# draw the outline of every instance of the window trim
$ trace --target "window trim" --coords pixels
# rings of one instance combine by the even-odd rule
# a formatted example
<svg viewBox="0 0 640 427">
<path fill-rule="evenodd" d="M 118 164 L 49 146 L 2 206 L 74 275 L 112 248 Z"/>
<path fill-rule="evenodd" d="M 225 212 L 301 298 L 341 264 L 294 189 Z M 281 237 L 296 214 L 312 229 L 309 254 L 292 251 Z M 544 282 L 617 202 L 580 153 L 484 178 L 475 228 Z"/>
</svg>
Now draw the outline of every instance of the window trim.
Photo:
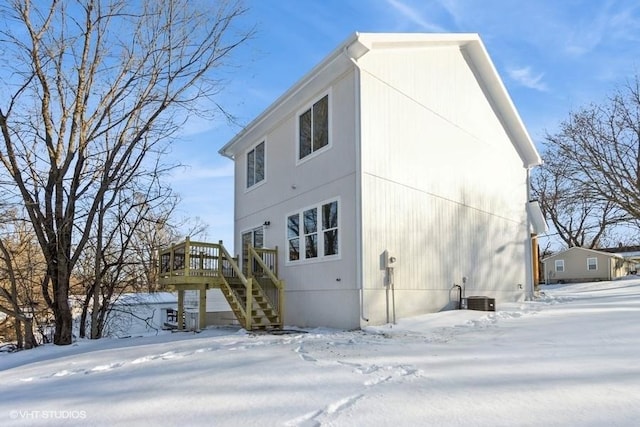
<svg viewBox="0 0 640 427">
<path fill-rule="evenodd" d="M 286 248 L 285 265 L 297 265 L 309 263 L 331 261 L 341 259 L 342 253 L 342 246 L 341 201 L 340 197 L 327 199 L 322 201 L 285 214 L 285 242 Z M 329 230 L 337 230 L 337 253 L 330 255 L 324 255 L 325 251 L 324 244 L 324 234 L 322 212 L 323 206 L 336 202 L 337 204 L 337 227 L 328 229 Z M 313 209 L 317 209 L 316 226 L 316 257 L 306 258 L 306 237 L 309 233 L 305 233 L 304 226 L 304 213 Z M 298 215 L 298 250 L 299 258 L 296 260 L 290 260 L 289 244 L 290 240 L 295 238 L 290 238 L 288 232 L 288 224 L 289 218 L 295 215 Z"/>
<path fill-rule="evenodd" d="M 267 180 L 267 137 L 260 139 L 246 150 L 244 156 L 244 172 L 243 176 L 244 182 L 244 188 L 245 192 L 252 190 L 264 184 Z M 263 153 L 263 177 L 260 181 L 256 182 L 250 186 L 248 184 L 249 160 L 249 156 L 251 152 L 256 150 L 256 149 L 260 144 L 264 144 Z M 254 166 L 254 172 L 255 170 L 255 164 Z"/>
<path fill-rule="evenodd" d="M 598 258 L 596 257 L 589 257 L 586 259 L 587 265 L 587 270 L 590 271 L 598 271 Z M 595 268 L 589 268 L 591 267 L 590 260 L 595 260 Z"/>
<path fill-rule="evenodd" d="M 330 87 L 329 89 L 315 97 L 296 112 L 295 119 L 295 135 L 294 139 L 296 148 L 295 149 L 295 165 L 297 166 L 306 162 L 329 150 L 332 146 L 332 95 L 332 90 Z M 300 158 L 300 117 L 305 113 L 311 109 L 312 110 L 314 104 L 323 99 L 326 95 L 327 99 L 327 135 L 328 141 L 326 145 L 314 151 L 302 158 Z"/>
<path fill-rule="evenodd" d="M 554 271 L 557 272 L 565 272 L 565 264 L 564 259 L 559 259 L 554 261 Z M 561 265 L 561 269 L 558 269 L 559 265 Z"/>
</svg>

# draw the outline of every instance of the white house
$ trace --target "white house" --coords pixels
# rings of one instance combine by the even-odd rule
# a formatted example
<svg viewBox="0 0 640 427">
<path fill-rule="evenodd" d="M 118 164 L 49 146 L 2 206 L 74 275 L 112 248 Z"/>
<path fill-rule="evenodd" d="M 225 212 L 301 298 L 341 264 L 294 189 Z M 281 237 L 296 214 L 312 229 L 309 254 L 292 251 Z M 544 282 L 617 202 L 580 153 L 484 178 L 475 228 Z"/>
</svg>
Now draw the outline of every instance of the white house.
<svg viewBox="0 0 640 427">
<path fill-rule="evenodd" d="M 458 298 L 453 285 L 464 285 L 465 295 L 486 295 L 499 302 L 521 300 L 532 293 L 531 219 L 527 213 L 529 170 L 542 162 L 478 34 L 381 34 L 355 33 L 346 40 L 222 148 L 219 152 L 235 161 L 235 248 L 241 248 L 243 243 L 279 248 L 279 275 L 286 283 L 285 323 L 291 325 L 354 328 L 453 307 Z"/>
<path fill-rule="evenodd" d="M 169 328 L 177 323 L 177 298 L 175 294 L 167 292 L 158 292 L 156 293 L 129 293 L 120 295 L 113 304 L 108 315 L 104 332 L 104 336 L 121 337 L 156 334 L 160 331 Z"/>
</svg>

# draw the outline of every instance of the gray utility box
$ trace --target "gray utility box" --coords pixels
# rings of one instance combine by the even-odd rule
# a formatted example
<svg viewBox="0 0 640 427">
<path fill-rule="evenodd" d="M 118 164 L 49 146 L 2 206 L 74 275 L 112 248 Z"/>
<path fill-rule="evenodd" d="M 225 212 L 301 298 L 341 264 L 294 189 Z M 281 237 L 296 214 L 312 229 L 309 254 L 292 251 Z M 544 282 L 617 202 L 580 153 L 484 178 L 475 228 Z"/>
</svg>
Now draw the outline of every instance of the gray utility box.
<svg viewBox="0 0 640 427">
<path fill-rule="evenodd" d="M 468 296 L 467 299 L 467 309 L 471 310 L 486 311 L 495 311 L 495 299 L 484 296 Z"/>
</svg>

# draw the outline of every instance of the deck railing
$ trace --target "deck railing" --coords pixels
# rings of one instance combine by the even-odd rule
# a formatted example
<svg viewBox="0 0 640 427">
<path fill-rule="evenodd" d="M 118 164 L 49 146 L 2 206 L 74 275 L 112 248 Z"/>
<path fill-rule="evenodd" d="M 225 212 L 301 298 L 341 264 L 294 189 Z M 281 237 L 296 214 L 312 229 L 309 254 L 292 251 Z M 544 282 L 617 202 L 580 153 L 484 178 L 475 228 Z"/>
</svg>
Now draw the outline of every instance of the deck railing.
<svg viewBox="0 0 640 427">
<path fill-rule="evenodd" d="M 228 258 L 221 252 L 222 242 L 216 243 L 210 243 L 191 241 L 187 238 L 184 242 L 172 245 L 164 250 L 160 250 L 158 255 L 159 265 L 159 280 L 180 277 L 213 277 L 230 276 L 235 277 L 236 275 Z M 232 259 L 237 263 L 237 258 Z"/>
<path fill-rule="evenodd" d="M 252 325 L 253 300 L 254 296 L 253 290 L 254 286 L 260 288 L 262 295 L 268 299 L 269 303 L 277 312 L 281 323 L 284 316 L 283 312 L 284 304 L 284 282 L 278 279 L 277 272 L 277 249 L 255 248 L 249 246 L 246 250 L 245 265 L 242 271 L 239 266 L 238 257 L 231 257 L 223 245 L 222 240 L 218 243 L 210 243 L 191 241 L 187 238 L 182 242 L 171 246 L 158 252 L 158 262 L 159 284 L 164 285 L 189 284 L 210 284 L 209 278 L 224 278 L 222 282 L 229 288 L 227 280 L 232 277 L 240 281 L 246 290 L 240 309 L 246 328 L 250 329 Z"/>
</svg>

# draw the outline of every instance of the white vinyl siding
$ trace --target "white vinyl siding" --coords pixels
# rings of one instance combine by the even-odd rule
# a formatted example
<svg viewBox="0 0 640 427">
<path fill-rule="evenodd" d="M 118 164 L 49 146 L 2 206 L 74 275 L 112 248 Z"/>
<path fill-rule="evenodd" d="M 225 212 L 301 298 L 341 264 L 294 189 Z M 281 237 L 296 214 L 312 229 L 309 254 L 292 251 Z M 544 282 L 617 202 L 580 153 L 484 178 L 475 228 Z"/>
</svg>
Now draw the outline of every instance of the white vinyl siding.
<svg viewBox="0 0 640 427">
<path fill-rule="evenodd" d="M 334 200 L 316 205 L 287 216 L 287 258 L 288 262 L 304 260 L 322 259 L 339 255 L 339 236 L 338 201 Z"/>
<path fill-rule="evenodd" d="M 555 260 L 555 271 L 558 272 L 564 272 L 565 269 L 564 260 Z"/>
<path fill-rule="evenodd" d="M 597 270 L 598 270 L 598 259 L 595 257 L 591 257 L 593 258 L 587 258 L 587 269 L 592 271 Z"/>
</svg>

